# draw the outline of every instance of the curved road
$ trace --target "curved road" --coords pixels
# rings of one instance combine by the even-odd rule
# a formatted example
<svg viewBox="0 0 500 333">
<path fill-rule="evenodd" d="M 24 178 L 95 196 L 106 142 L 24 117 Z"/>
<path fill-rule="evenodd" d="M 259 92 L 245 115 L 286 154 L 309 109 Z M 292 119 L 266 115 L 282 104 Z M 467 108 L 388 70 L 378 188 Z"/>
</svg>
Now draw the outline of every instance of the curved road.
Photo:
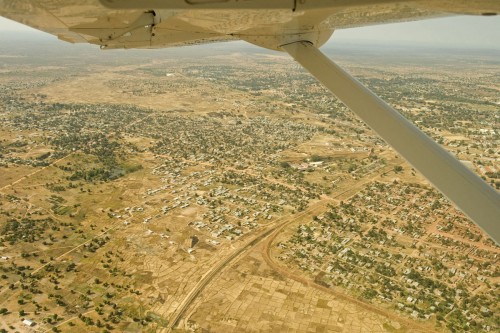
<svg viewBox="0 0 500 333">
<path fill-rule="evenodd" d="M 288 216 L 281 218 L 275 222 L 275 224 L 259 234 L 246 244 L 232 253 L 228 256 L 219 262 L 211 269 L 204 274 L 198 283 L 184 299 L 172 316 L 166 331 L 171 332 L 177 325 L 181 318 L 194 300 L 200 293 L 211 281 L 215 276 L 231 263 L 239 256 L 247 253 L 273 232 L 281 230 L 285 226 L 308 214 L 312 213 L 317 209 L 326 204 L 325 200 L 322 200 L 315 203 L 302 212 L 296 214 L 292 216 Z M 278 222 L 283 219 L 285 221 Z"/>
<path fill-rule="evenodd" d="M 322 196 L 322 200 L 315 203 L 302 212 L 291 216 L 282 217 L 243 246 L 235 251 L 219 262 L 203 275 L 200 280 L 196 285 L 184 299 L 174 313 L 169 321 L 166 331 L 171 332 L 178 324 L 182 317 L 196 298 L 206 287 L 216 275 L 239 257 L 246 254 L 254 248 L 270 235 L 265 244 L 262 255 L 267 264 L 281 274 L 304 284 L 334 295 L 339 298 L 353 303 L 365 309 L 395 320 L 402 321 L 409 326 L 421 332 L 430 332 L 434 329 L 423 325 L 420 325 L 402 317 L 396 315 L 370 304 L 365 303 L 340 292 L 319 285 L 311 281 L 295 275 L 273 261 L 270 254 L 270 247 L 277 236 L 284 228 L 297 220 L 307 214 L 316 213 L 315 211 L 322 206 L 326 206 L 327 202 L 333 200 L 351 192 L 368 182 L 372 181 L 383 173 L 386 168 L 382 168 L 375 176 L 368 179 L 360 179 L 355 186 L 351 186 L 333 197 L 327 196 Z"/>
<path fill-rule="evenodd" d="M 271 253 L 271 247 L 274 241 L 282 229 L 294 221 L 291 221 L 278 227 L 276 231 L 268 238 L 267 238 L 262 251 L 262 257 L 270 267 L 284 277 L 292 279 L 303 284 L 317 289 L 323 292 L 328 293 L 338 298 L 356 305 L 364 309 L 391 319 L 396 321 L 403 322 L 409 327 L 423 333 L 432 332 L 436 332 L 431 326 L 423 325 L 392 313 L 374 305 L 359 300 L 343 292 L 320 285 L 313 281 L 295 274 L 273 260 Z"/>
</svg>

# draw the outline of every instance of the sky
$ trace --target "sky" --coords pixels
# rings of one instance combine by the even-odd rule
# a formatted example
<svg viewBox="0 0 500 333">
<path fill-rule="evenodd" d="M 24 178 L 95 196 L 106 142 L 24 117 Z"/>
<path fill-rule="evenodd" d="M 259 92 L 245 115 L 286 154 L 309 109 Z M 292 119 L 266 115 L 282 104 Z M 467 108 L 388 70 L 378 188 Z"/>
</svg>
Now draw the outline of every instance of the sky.
<svg viewBox="0 0 500 333">
<path fill-rule="evenodd" d="M 467 48 L 477 48 L 500 49 L 500 16 L 485 17 L 481 16 L 456 16 L 454 17 L 438 18 L 421 21 L 389 24 L 340 30 L 336 31 L 330 41 L 356 43 L 389 44 L 415 44 L 431 46 Z M 44 33 L 2 17 L 0 17 L 0 38 L 5 34 L 11 34 L 17 32 L 32 32 L 42 37 Z"/>
</svg>

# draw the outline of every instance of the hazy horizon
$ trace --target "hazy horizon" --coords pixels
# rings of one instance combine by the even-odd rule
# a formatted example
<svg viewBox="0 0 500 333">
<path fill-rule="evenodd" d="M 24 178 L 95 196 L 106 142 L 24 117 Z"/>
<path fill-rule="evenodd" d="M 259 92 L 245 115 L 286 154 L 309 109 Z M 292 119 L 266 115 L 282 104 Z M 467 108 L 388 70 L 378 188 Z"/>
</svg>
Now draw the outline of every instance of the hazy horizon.
<svg viewBox="0 0 500 333">
<path fill-rule="evenodd" d="M 393 45 L 423 47 L 453 48 L 466 49 L 491 49 L 500 50 L 500 16 L 489 17 L 477 16 L 453 16 L 451 17 L 437 18 L 420 21 L 397 23 L 392 23 L 355 28 L 336 30 L 331 39 L 325 44 L 326 48 L 333 43 L 352 44 Z M 55 36 L 24 25 L 0 16 L 0 40 L 40 39 L 57 40 Z"/>
</svg>

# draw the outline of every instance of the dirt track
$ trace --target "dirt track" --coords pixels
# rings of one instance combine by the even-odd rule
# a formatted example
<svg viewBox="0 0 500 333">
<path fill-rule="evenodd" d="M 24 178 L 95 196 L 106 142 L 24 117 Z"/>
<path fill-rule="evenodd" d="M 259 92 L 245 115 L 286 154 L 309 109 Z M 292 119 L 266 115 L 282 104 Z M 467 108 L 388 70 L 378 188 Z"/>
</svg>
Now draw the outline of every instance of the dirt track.
<svg viewBox="0 0 500 333">
<path fill-rule="evenodd" d="M 339 198 L 345 199 L 356 193 L 358 189 L 368 182 L 372 181 L 382 174 L 386 168 L 382 168 L 379 172 L 368 179 L 360 179 L 356 184 L 338 193 L 334 196 L 322 196 L 321 200 L 311 205 L 304 211 L 294 215 L 281 218 L 272 225 L 253 238 L 245 244 L 217 263 L 214 267 L 204 274 L 198 283 L 184 299 L 172 316 L 169 321 L 169 325 L 165 331 L 172 332 L 194 301 L 219 273 L 248 254 L 253 249 L 260 245 L 261 247 L 260 251 L 265 262 L 274 270 L 278 273 L 283 276 L 332 295 L 347 302 L 352 303 L 364 309 L 391 319 L 402 322 L 415 332 L 437 332 L 432 326 L 417 323 L 409 319 L 394 314 L 387 310 L 359 300 L 348 295 L 340 291 L 325 287 L 318 284 L 313 281 L 299 275 L 278 264 L 272 257 L 271 250 L 274 241 L 283 229 L 308 214 L 312 216 L 321 214 L 327 208 L 327 204 L 337 200 Z"/>
<path fill-rule="evenodd" d="M 212 269 L 205 273 L 198 283 L 185 298 L 174 313 L 169 321 L 169 325 L 165 331 L 170 332 L 175 328 L 185 312 L 196 298 L 214 278 L 217 274 L 226 268 L 237 259 L 247 254 L 251 250 L 261 243 L 266 237 L 272 234 L 277 234 L 285 226 L 308 214 L 314 214 L 320 208 L 324 209 L 325 201 L 319 201 L 304 211 L 292 216 L 284 217 L 276 221 L 273 226 L 262 232 L 244 245 L 238 249 L 237 249 L 218 263 Z"/>
<path fill-rule="evenodd" d="M 317 289 L 321 291 L 332 295 L 345 301 L 353 303 L 362 308 L 394 320 L 404 322 L 409 327 L 415 330 L 415 332 L 438 332 L 428 325 L 422 325 L 407 319 L 401 316 L 398 316 L 386 310 L 370 304 L 363 302 L 340 291 L 322 286 L 304 277 L 298 275 L 277 263 L 272 257 L 271 250 L 275 239 L 283 229 L 285 227 L 293 223 L 293 221 L 282 225 L 275 230 L 266 240 L 262 247 L 261 253 L 263 258 L 270 267 L 281 275 L 287 278 L 292 279 L 303 284 Z"/>
</svg>

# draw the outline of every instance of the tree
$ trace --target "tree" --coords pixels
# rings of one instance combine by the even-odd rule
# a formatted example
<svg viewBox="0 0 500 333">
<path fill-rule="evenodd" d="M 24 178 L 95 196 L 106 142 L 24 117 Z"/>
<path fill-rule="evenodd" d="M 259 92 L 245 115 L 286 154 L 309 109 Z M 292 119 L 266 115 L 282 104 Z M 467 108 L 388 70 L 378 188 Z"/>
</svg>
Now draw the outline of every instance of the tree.
<svg viewBox="0 0 500 333">
<path fill-rule="evenodd" d="M 287 169 L 291 167 L 289 163 L 285 161 L 284 161 L 280 163 L 280 166 L 285 169 Z"/>
<path fill-rule="evenodd" d="M 376 290 L 369 288 L 364 291 L 363 290 L 362 297 L 363 297 L 367 299 L 372 299 L 379 293 Z"/>
</svg>

